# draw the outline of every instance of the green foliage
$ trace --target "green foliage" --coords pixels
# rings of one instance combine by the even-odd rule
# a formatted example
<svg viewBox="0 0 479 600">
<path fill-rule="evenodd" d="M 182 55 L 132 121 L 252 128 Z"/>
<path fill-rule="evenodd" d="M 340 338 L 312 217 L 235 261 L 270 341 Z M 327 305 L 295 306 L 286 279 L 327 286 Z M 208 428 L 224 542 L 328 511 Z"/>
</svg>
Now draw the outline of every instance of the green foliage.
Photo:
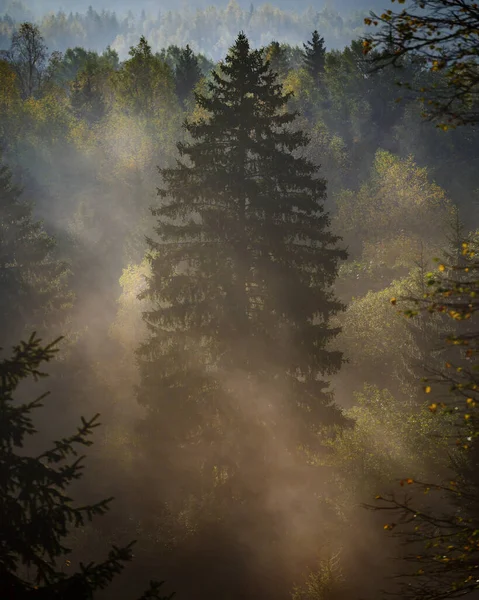
<svg viewBox="0 0 479 600">
<path fill-rule="evenodd" d="M 453 421 L 446 417 L 439 419 L 427 408 L 424 401 L 418 406 L 416 398 L 394 397 L 390 391 L 371 385 L 365 385 L 362 391 L 355 394 L 354 406 L 346 411 L 346 416 L 354 421 L 354 427 L 342 431 L 338 437 L 330 442 L 332 462 L 344 480 L 344 492 L 348 494 L 348 498 L 342 500 L 346 511 L 352 498 L 359 493 L 364 498 L 406 473 L 415 478 L 437 476 L 446 468 L 448 459 L 446 452 L 450 445 L 448 438 L 453 431 Z"/>
<path fill-rule="evenodd" d="M 62 56 L 55 72 L 55 81 L 61 84 L 66 84 L 75 80 L 80 73 L 88 68 L 98 70 L 114 71 L 118 69 L 119 65 L 119 60 L 118 53 L 108 46 L 105 51 L 100 54 L 91 50 L 87 50 L 82 47 L 76 47 L 74 48 L 68 48 Z"/>
<path fill-rule="evenodd" d="M 331 210 L 335 209 L 335 196 L 340 190 L 344 188 L 345 182 L 350 174 L 351 170 L 351 162 L 349 151 L 342 137 L 330 131 L 320 119 L 314 124 L 309 124 L 306 119 L 299 118 L 298 122 L 303 128 L 310 127 L 310 141 L 306 151 L 306 156 L 316 165 L 320 165 L 323 174 L 328 184 L 328 194 L 329 202 L 328 207 L 331 206 Z"/>
<path fill-rule="evenodd" d="M 83 119 L 91 124 L 103 119 L 108 108 L 108 92 L 110 76 L 119 68 L 119 61 L 118 54 L 109 47 L 100 55 L 92 51 L 87 51 L 82 48 L 68 49 L 61 58 L 54 72 L 54 80 L 70 88 L 70 102 L 74 113 L 78 118 Z"/>
<path fill-rule="evenodd" d="M 329 219 L 323 208 L 324 184 L 311 162 L 295 153 L 307 144 L 305 133 L 288 129 L 296 116 L 284 110 L 288 99 L 259 51 L 252 51 L 245 36 L 241 34 L 209 84 L 209 95 L 197 95 L 197 103 L 206 115 L 185 125 L 192 142 L 178 144 L 181 159 L 175 168 L 161 169 L 164 185 L 158 192 L 163 201 L 155 210 L 157 240 L 149 239 L 151 268 L 148 291 L 140 295 L 154 304 L 144 315 L 151 336 L 140 348 L 141 383 L 137 400 L 149 410 L 148 426 L 174 463 L 184 460 L 200 477 L 210 480 L 213 467 L 232 475 L 252 468 L 251 452 L 261 456 L 271 450 L 253 449 L 273 442 L 268 430 L 274 420 L 297 417 L 304 441 L 319 443 L 313 433 L 319 422 L 341 420 L 340 412 L 332 401 L 324 377 L 339 370 L 342 353 L 329 351 L 327 345 L 339 331 L 329 326 L 329 318 L 343 308 L 331 292 L 339 261 L 346 256 L 337 246 L 338 238 L 328 231 Z"/>
<path fill-rule="evenodd" d="M 380 365 L 386 366 L 388 375 L 402 373 L 404 365 L 402 359 L 404 351 L 412 342 L 405 318 L 391 312 L 390 299 L 401 295 L 401 291 L 407 289 L 409 281 L 406 279 L 392 282 L 394 283 L 377 291 L 369 291 L 364 296 L 353 298 L 349 304 L 341 320 L 342 332 L 337 342 L 345 351 L 355 369 L 361 369 L 363 376 L 370 366 L 373 373 Z"/>
<path fill-rule="evenodd" d="M 130 59 L 123 63 L 120 69 L 113 78 L 113 83 L 117 96 L 117 101 L 128 114 L 146 119 L 155 119 L 173 106 L 172 92 L 173 88 L 173 75 L 169 67 L 158 57 L 154 55 L 145 37 L 142 36 L 137 46 L 130 48 Z"/>
<path fill-rule="evenodd" d="M 340 231 L 356 256 L 362 255 L 363 259 L 377 267 L 383 265 L 393 269 L 406 265 L 412 266 L 421 253 L 431 256 L 444 239 L 444 227 L 452 211 L 452 205 L 442 189 L 429 179 L 428 169 L 416 164 L 413 157 L 401 158 L 383 150 L 377 150 L 369 181 L 364 182 L 357 193 L 343 191 L 336 198 L 338 209 L 335 218 L 335 229 Z M 429 223 L 428 239 L 424 240 L 423 230 L 425 222 Z"/>
<path fill-rule="evenodd" d="M 457 385 L 468 384 L 473 356 L 452 360 L 460 345 L 438 346 L 439 337 L 470 328 L 473 319 L 448 319 L 448 312 L 427 312 L 427 319 L 408 319 L 390 307 L 391 298 L 422 297 L 437 285 L 428 286 L 429 259 L 448 246 L 442 225 L 456 214 L 449 199 L 456 198 L 472 227 L 475 213 L 477 135 L 474 129 L 427 132 L 418 107 L 406 97 L 398 103 L 397 76 L 427 88 L 440 77 L 404 55 L 401 70 L 374 70 L 375 53 L 364 55 L 361 41 L 322 54 L 320 84 L 304 63 L 301 42 L 317 27 L 330 49 L 351 41 L 350 31 L 361 26 L 361 16 L 350 19 L 329 8 L 296 15 L 265 6 L 247 12 L 232 1 L 228 7 L 118 21 L 111 12 L 45 16 L 39 30 L 54 51 L 81 44 L 60 56 L 54 52 L 42 68 L 42 83 L 31 97 L 24 100 L 12 62 L 0 61 L 0 140 L 10 165 L 29 169 L 24 197 L 35 199 L 35 214 L 43 217 L 70 260 L 76 296 L 75 327 L 84 332 L 66 362 L 64 354 L 53 389 L 69 390 L 66 414 L 82 400 L 114 412 L 101 461 L 95 461 L 100 487 L 103 473 L 128 483 L 116 532 L 137 529 L 142 538 L 137 553 L 162 560 L 173 546 L 178 554 L 167 557 L 185 581 L 184 563 L 175 561 L 192 543 L 194 563 L 210 549 L 242 565 L 247 553 L 239 539 L 274 564 L 271 570 L 293 581 L 316 553 L 317 541 L 352 536 L 377 555 L 371 529 L 351 506 L 403 474 L 434 479 L 444 467 L 454 416 L 438 416 L 448 383 L 436 375 L 444 368 Z M 458 452 L 474 438 L 474 394 L 450 403 L 464 426 L 451 453 L 462 474 L 476 466 L 475 457 Z M 258 53 L 250 51 L 244 62 L 232 52 L 217 66 L 202 55 L 222 57 L 233 33 L 244 20 Z M 321 565 L 307 576 L 297 598 L 335 596 Z M 354 406 L 346 413 L 355 426 L 324 431 L 321 424 L 339 416 L 326 381 L 332 378 L 338 400 Z M 344 238 L 353 258 L 337 271 L 340 257 L 329 233 L 327 211 L 333 215 L 334 232 Z M 110 532 L 101 523 L 78 534 L 87 552 Z M 4 295 L 8 326 L 23 294 L 22 279 L 8 283 L 18 294 Z M 25 256 L 25 273 L 40 273 L 35 261 L 48 246 L 53 266 L 54 247 L 44 244 Z M 351 542 L 343 566 L 356 588 L 357 549 Z M 39 308 L 38 317 L 18 322 L 56 324 L 54 314 Z M 12 23 L 0 20 L 0 43 L 11 40 Z M 140 358 L 141 374 L 131 355 L 150 327 Z M 162 175 L 160 203 L 154 200 L 156 164 Z M 152 236 L 148 205 L 156 205 L 157 235 Z M 151 262 L 143 261 L 146 235 L 153 237 Z M 223 595 L 240 595 L 238 580 L 230 580 Z M 14 239 L 20 231 L 7 216 L 0 232 L 10 230 Z M 452 252 L 438 275 L 451 278 Z M 124 58 L 130 45 L 134 45 L 122 66 L 115 50 L 103 49 L 110 41 Z M 150 281 L 149 297 L 138 301 L 146 275 Z M 141 457 L 153 445 L 154 468 Z M 267 568 L 254 576 L 261 586 L 270 576 Z M 138 433 L 133 427 L 145 407 L 147 415 Z M 332 286 L 348 308 L 339 313 Z M 138 382 L 142 407 L 136 406 L 133 386 Z M 334 380 L 343 352 L 349 361 Z M 426 368 L 435 371 L 427 382 L 418 381 Z M 266 59 L 279 78 L 263 73 Z M 148 476 L 149 494 L 136 494 Z M 189 116 L 186 131 L 179 131 L 185 113 Z M 225 536 L 239 554 L 232 557 Z M 421 310 L 411 302 L 401 309 Z M 302 116 L 288 122 L 296 109 Z M 322 468 L 332 475 L 323 482 Z"/>
<path fill-rule="evenodd" d="M 334 221 L 335 230 L 342 233 L 354 259 L 341 266 L 337 287 L 342 299 L 349 301 L 347 309 L 339 320 L 343 330 L 336 342 L 351 362 L 346 369 L 345 379 L 353 390 L 364 381 L 392 388 L 398 386 L 403 393 L 414 396 L 420 387 L 417 380 L 424 375 L 425 369 L 437 365 L 444 353 L 438 347 L 438 340 L 448 332 L 448 324 L 437 315 L 419 322 L 412 322 L 390 310 L 390 298 L 421 296 L 426 290 L 426 274 L 433 264 L 432 259 L 447 243 L 447 226 L 454 214 L 453 206 L 441 188 L 431 181 L 427 169 L 419 167 L 412 157 L 402 158 L 385 151 L 377 151 L 369 179 L 365 181 L 357 192 L 343 190 L 336 196 L 337 210 Z M 424 235 L 424 222 L 429 223 L 427 235 Z"/>
</svg>

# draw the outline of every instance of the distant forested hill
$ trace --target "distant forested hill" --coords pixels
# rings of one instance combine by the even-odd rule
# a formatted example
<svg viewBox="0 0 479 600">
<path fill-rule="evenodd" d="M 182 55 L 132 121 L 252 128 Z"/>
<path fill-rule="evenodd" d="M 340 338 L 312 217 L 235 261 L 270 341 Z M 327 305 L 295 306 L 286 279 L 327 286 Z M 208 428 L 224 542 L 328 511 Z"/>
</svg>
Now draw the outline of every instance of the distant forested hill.
<svg viewBox="0 0 479 600">
<path fill-rule="evenodd" d="M 90 4 L 97 9 L 114 10 L 119 13 L 125 13 L 129 11 L 135 12 L 143 10 L 156 13 L 160 10 L 175 10 L 188 7 L 203 8 L 213 5 L 220 7 L 224 7 L 228 4 L 228 0 L 164 0 L 160 2 L 156 0 L 143 0 L 133 3 L 129 0 L 30 0 L 24 3 L 38 14 L 48 11 L 61 9 L 67 12 L 74 11 L 85 11 Z M 390 4 L 390 0 L 271 0 L 269 4 L 282 9 L 299 11 L 304 10 L 311 6 L 318 10 L 327 6 L 340 11 L 350 11 L 376 9 L 380 9 Z M 258 7 L 262 2 L 247 0 L 236 0 L 242 8 L 249 8 L 251 4 Z M 0 5 L 12 3 L 7 0 L 0 0 Z"/>
<path fill-rule="evenodd" d="M 37 22 L 50 50 L 64 51 L 68 48 L 78 46 L 101 52 L 108 45 L 116 50 L 122 59 L 127 57 L 129 48 L 137 44 L 143 34 L 156 52 L 171 45 L 184 46 L 188 44 L 196 51 L 216 60 L 223 56 L 241 29 L 245 32 L 254 46 L 265 46 L 273 40 L 292 45 L 301 45 L 316 28 L 324 38 L 328 49 L 341 49 L 364 32 L 363 20 L 368 8 L 389 0 L 348 0 L 313 2 L 309 0 L 274 0 L 269 3 L 252 3 L 248 0 L 234 0 L 214 2 L 207 0 L 142 0 L 134 4 L 126 0 L 29 0 L 0 0 L 0 49 L 9 47 L 11 36 L 18 22 L 33 20 Z"/>
</svg>

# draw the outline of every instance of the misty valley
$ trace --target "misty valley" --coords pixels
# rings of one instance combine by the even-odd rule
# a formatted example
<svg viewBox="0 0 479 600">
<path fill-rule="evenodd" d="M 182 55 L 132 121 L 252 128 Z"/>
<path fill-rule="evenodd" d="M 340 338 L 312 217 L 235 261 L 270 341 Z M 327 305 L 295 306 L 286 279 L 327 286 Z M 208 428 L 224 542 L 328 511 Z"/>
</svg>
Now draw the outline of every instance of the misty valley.
<svg viewBox="0 0 479 600">
<path fill-rule="evenodd" d="M 443 600 L 479 594 L 479 262 L 479 7 L 473 0 L 345 0 L 336 3 L 216 1 L 113 3 L 0 0 L 0 600 L 378 600 L 392 595 L 404 600 Z"/>
</svg>

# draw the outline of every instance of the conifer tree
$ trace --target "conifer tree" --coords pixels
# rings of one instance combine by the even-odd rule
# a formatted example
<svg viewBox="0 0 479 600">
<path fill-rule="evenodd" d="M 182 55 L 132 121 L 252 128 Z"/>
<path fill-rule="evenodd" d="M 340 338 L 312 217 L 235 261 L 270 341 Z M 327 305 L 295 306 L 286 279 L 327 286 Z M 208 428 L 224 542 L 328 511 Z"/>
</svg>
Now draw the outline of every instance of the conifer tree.
<svg viewBox="0 0 479 600">
<path fill-rule="evenodd" d="M 142 379 L 138 392 L 139 402 L 150 410 L 147 424 L 176 461 L 180 453 L 188 452 L 193 463 L 212 453 L 215 466 L 223 464 L 261 464 L 261 456 L 253 439 L 267 438 L 266 429 L 274 430 L 281 414 L 290 423 L 302 423 L 304 437 L 320 423 L 340 420 L 340 411 L 335 407 L 324 376 L 340 369 L 342 354 L 327 350 L 327 344 L 339 331 L 329 326 L 329 318 L 343 308 L 330 290 L 340 261 L 347 253 L 337 247 L 339 239 L 329 231 L 329 217 L 324 211 L 325 181 L 317 176 L 317 168 L 299 153 L 309 140 L 303 132 L 290 130 L 296 116 L 286 111 L 289 95 L 284 94 L 261 51 L 251 50 L 245 34 L 241 34 L 209 84 L 209 95 L 195 95 L 199 108 L 209 116 L 184 124 L 192 142 L 178 144 L 180 159 L 176 167 L 160 170 L 165 185 L 158 191 L 163 203 L 152 212 L 157 218 L 157 240 L 149 240 L 152 273 L 145 296 L 155 304 L 144 316 L 151 335 L 139 350 Z M 191 469 L 197 473 L 206 462 Z"/>
<path fill-rule="evenodd" d="M 188 44 L 185 48 L 180 51 L 177 59 L 175 73 L 176 90 L 179 100 L 183 103 L 190 96 L 195 86 L 201 78 L 202 74 L 198 63 L 198 59 Z"/>
<path fill-rule="evenodd" d="M 19 385 L 25 379 L 46 377 L 39 367 L 55 358 L 57 341 L 45 346 L 34 333 L 27 342 L 22 342 L 13 349 L 12 357 L 0 360 L 0 597 L 10 600 L 91 600 L 93 591 L 105 588 L 132 557 L 132 544 L 122 548 L 113 547 L 106 561 L 99 564 L 80 564 L 79 572 L 69 575 L 63 569 L 72 550 L 63 544 L 71 528 L 81 527 L 95 516 L 106 514 L 111 499 L 103 500 L 91 505 L 75 506 L 68 494 L 68 487 L 82 476 L 82 457 L 78 457 L 78 447 L 90 446 L 93 429 L 98 426 L 98 415 L 89 421 L 82 419 L 82 423 L 74 435 L 57 440 L 52 447 L 40 454 L 29 456 L 24 449 L 29 437 L 37 433 L 32 418 L 32 413 L 42 407 L 46 394 L 29 403 L 20 404 L 14 399 Z M 153 582 L 141 600 L 162 600 L 159 592 L 161 584 Z"/>
<path fill-rule="evenodd" d="M 324 44 L 324 38 L 320 37 L 318 32 L 316 29 L 312 35 L 312 39 L 302 46 L 304 47 L 303 58 L 304 66 L 315 82 L 319 82 L 319 78 L 324 71 L 325 63 L 325 56 L 326 50 Z"/>
<path fill-rule="evenodd" d="M 55 257 L 56 241 L 46 233 L 41 223 L 33 219 L 32 206 L 21 198 L 22 190 L 13 183 L 12 173 L 8 167 L 0 162 L 0 328 L 3 344 L 11 343 L 22 335 L 26 326 L 42 328 L 47 325 L 51 327 L 58 326 L 65 318 L 66 309 L 71 306 L 72 296 L 67 287 L 67 280 L 69 273 L 67 265 Z"/>
</svg>

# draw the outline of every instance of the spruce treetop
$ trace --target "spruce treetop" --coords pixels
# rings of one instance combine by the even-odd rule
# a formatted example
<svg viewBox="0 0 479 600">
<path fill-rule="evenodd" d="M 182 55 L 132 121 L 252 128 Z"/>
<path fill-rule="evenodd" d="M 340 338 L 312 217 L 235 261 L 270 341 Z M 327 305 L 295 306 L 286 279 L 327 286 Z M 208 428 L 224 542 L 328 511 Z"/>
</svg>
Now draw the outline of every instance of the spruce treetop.
<svg viewBox="0 0 479 600">
<path fill-rule="evenodd" d="M 325 54 L 326 50 L 324 44 L 324 38 L 321 37 L 316 29 L 312 34 L 312 39 L 305 44 L 303 44 L 304 49 L 303 58 L 304 66 L 315 82 L 318 82 L 320 77 L 324 71 L 325 61 Z"/>
</svg>

